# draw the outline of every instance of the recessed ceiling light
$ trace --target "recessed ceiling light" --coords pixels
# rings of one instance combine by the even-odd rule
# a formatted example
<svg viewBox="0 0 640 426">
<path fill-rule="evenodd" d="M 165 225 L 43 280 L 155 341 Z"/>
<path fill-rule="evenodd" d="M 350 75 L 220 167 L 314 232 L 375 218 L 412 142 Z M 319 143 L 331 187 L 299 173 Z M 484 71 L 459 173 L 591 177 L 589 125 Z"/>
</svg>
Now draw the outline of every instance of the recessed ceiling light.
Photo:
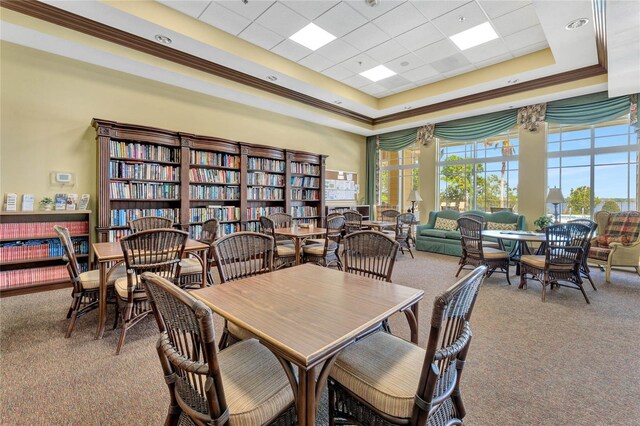
<svg viewBox="0 0 640 426">
<path fill-rule="evenodd" d="M 276 76 L 272 75 L 268 75 L 266 78 L 268 79 L 266 80 L 273 81 L 271 82 L 277 81 L 278 78 Z"/>
<path fill-rule="evenodd" d="M 312 50 L 316 50 L 319 48 L 336 39 L 336 37 L 323 29 L 312 23 L 309 24 L 291 36 L 290 39 Z"/>
<path fill-rule="evenodd" d="M 489 22 L 484 23 L 476 26 L 452 36 L 450 38 L 460 50 L 465 50 L 479 45 L 498 38 L 497 34 Z"/>
<path fill-rule="evenodd" d="M 404 61 L 399 64 L 404 67 L 409 65 L 409 62 L 408 61 Z"/>
<path fill-rule="evenodd" d="M 342 104 L 342 101 L 338 100 L 335 100 L 334 103 L 338 105 Z"/>
<path fill-rule="evenodd" d="M 579 18 L 568 23 L 565 28 L 567 30 L 573 30 L 579 28 L 583 26 L 589 22 L 589 18 Z"/>
<path fill-rule="evenodd" d="M 459 22 L 464 22 L 466 19 L 466 17 L 462 16 L 461 15 L 458 19 Z"/>
<path fill-rule="evenodd" d="M 171 38 L 168 37 L 160 34 L 156 34 L 158 35 L 155 35 L 155 40 L 161 43 L 166 44 L 168 45 L 172 43 L 172 42 Z"/>
<path fill-rule="evenodd" d="M 363 72 L 359 74 L 374 82 L 382 80 L 391 76 L 396 75 L 396 73 L 383 65 L 378 66 Z"/>
</svg>

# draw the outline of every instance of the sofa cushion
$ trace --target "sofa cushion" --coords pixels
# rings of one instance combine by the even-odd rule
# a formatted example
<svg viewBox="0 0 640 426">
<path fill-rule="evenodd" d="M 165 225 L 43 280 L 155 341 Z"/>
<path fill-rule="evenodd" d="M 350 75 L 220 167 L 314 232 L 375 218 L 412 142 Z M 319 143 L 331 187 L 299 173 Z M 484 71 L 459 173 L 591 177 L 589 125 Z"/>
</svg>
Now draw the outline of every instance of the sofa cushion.
<svg viewBox="0 0 640 426">
<path fill-rule="evenodd" d="M 435 222 L 434 229 L 437 229 L 451 231 L 456 230 L 458 226 L 457 221 L 452 219 L 447 219 L 439 217 L 438 217 Z"/>
<path fill-rule="evenodd" d="M 446 233 L 449 232 L 444 230 L 430 229 L 423 229 L 420 233 L 421 236 L 426 236 L 438 238 L 446 238 Z"/>
<path fill-rule="evenodd" d="M 448 231 L 446 232 L 445 233 L 445 238 L 452 239 L 461 240 L 460 231 Z"/>
<path fill-rule="evenodd" d="M 494 222 L 488 221 L 486 224 L 486 229 L 489 230 L 516 230 L 516 223 L 504 223 Z"/>
<path fill-rule="evenodd" d="M 627 234 L 619 235 L 614 235 L 604 234 L 597 237 L 597 241 L 598 247 L 609 248 L 610 243 L 620 243 L 626 246 L 630 245 L 634 242 L 631 236 Z"/>
<path fill-rule="evenodd" d="M 632 242 L 637 240 L 640 233 L 640 213 L 627 211 L 629 212 L 614 213 L 610 215 L 607 225 L 603 233 L 605 235 L 618 236 L 627 235 Z"/>
<path fill-rule="evenodd" d="M 609 257 L 610 252 L 611 254 L 611 249 L 602 247 L 591 247 L 588 254 L 588 257 L 592 259 L 601 260 L 607 262 Z"/>
</svg>

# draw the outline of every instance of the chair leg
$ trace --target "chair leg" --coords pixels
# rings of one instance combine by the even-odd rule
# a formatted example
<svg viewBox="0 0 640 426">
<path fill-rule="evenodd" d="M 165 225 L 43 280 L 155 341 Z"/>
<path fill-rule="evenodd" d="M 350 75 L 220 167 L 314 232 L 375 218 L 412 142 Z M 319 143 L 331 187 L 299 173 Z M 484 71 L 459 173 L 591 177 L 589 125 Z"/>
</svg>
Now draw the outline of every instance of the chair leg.
<svg viewBox="0 0 640 426">
<path fill-rule="evenodd" d="M 410 247 L 411 246 L 407 247 L 408 250 L 412 258 L 413 260 L 414 258 L 414 256 Z"/>
<path fill-rule="evenodd" d="M 328 416 L 329 426 L 335 426 L 335 410 L 334 406 L 335 402 L 335 392 L 332 386 L 330 384 L 328 387 Z"/>
<path fill-rule="evenodd" d="M 460 264 L 460 266 L 456 274 L 455 275 L 456 279 L 457 278 L 465 265 L 466 264 L 461 261 Z"/>
<path fill-rule="evenodd" d="M 605 269 L 605 281 L 608 283 L 610 283 L 611 270 L 611 266 L 609 265 L 607 265 Z"/>
<path fill-rule="evenodd" d="M 65 335 L 65 339 L 70 337 L 75 326 L 78 314 L 80 302 L 81 302 L 81 297 L 74 297 L 70 311 L 70 315 L 68 314 L 67 318 L 71 318 L 70 319 L 67 330 Z"/>
<path fill-rule="evenodd" d="M 119 355 L 121 350 L 124 345 L 125 340 L 127 331 L 128 331 L 129 321 L 131 317 L 132 311 L 132 307 L 128 303 L 123 312 L 121 320 L 121 333 L 119 338 L 118 345 L 116 351 L 116 355 Z"/>
<path fill-rule="evenodd" d="M 525 272 L 521 270 L 520 276 L 520 280 L 519 289 L 526 289 L 527 287 L 527 281 L 526 274 Z"/>
<path fill-rule="evenodd" d="M 584 297 L 588 305 L 589 303 L 590 305 L 590 301 L 586 293 L 582 284 L 578 284 L 578 286 Z"/>
<path fill-rule="evenodd" d="M 545 302 L 546 298 L 546 287 L 548 283 L 549 279 L 548 273 L 545 272 L 544 274 L 544 278 L 542 284 L 542 302 Z"/>
<path fill-rule="evenodd" d="M 510 264 L 507 260 L 505 267 L 505 272 L 507 281 L 510 286 L 512 285 L 510 280 L 509 271 Z"/>
</svg>

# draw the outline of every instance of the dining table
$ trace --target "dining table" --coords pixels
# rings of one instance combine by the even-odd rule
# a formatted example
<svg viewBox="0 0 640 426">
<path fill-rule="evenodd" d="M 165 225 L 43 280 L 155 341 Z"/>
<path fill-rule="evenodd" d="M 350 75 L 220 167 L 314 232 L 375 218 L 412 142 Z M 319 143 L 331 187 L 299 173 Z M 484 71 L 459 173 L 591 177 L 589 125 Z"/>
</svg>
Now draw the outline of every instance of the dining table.
<svg viewBox="0 0 640 426">
<path fill-rule="evenodd" d="M 514 241 L 514 244 L 509 254 L 511 259 L 516 262 L 516 275 L 520 275 L 520 257 L 523 255 L 529 255 L 534 253 L 530 248 L 529 243 L 539 243 L 542 248 L 546 243 L 546 237 L 545 233 L 538 233 L 530 231 L 508 230 L 483 230 L 482 233 L 483 238 L 486 237 L 494 238 L 499 241 L 506 240 Z M 502 247 L 505 244 L 500 243 Z"/>
<path fill-rule="evenodd" d="M 100 242 L 92 244 L 95 260 L 98 264 L 100 280 L 99 282 L 98 317 L 98 322 L 95 339 L 100 339 L 103 337 L 107 316 L 107 284 L 110 273 L 119 265 L 124 262 L 124 256 L 120 242 Z M 190 255 L 198 260 L 202 266 L 203 270 L 203 275 L 202 286 L 206 286 L 207 274 L 207 253 L 209 245 L 196 240 L 188 239 L 186 243 L 184 253 Z"/>
<path fill-rule="evenodd" d="M 363 220 L 360 225 L 364 228 L 371 228 L 375 230 L 381 231 L 382 229 L 389 228 L 394 228 L 395 230 L 396 222 L 385 221 L 367 220 Z"/>
<path fill-rule="evenodd" d="M 296 226 L 291 227 L 275 228 L 274 231 L 276 236 L 284 236 L 293 240 L 295 249 L 295 265 L 300 265 L 302 262 L 301 249 L 303 240 L 313 236 L 326 236 L 327 232 L 327 229 L 313 226 L 306 227 Z"/>
<path fill-rule="evenodd" d="M 359 337 L 371 332 L 380 326 L 381 322 L 399 311 L 414 317 L 412 336 L 417 336 L 418 302 L 425 296 L 422 290 L 394 284 L 311 264 L 304 264 L 239 280 L 195 290 L 189 292 L 210 307 L 212 311 L 250 332 L 275 355 L 284 369 L 291 384 L 295 398 L 299 425 L 304 426 L 315 425 L 318 404 L 332 367 L 341 350 L 353 343 Z"/>
</svg>

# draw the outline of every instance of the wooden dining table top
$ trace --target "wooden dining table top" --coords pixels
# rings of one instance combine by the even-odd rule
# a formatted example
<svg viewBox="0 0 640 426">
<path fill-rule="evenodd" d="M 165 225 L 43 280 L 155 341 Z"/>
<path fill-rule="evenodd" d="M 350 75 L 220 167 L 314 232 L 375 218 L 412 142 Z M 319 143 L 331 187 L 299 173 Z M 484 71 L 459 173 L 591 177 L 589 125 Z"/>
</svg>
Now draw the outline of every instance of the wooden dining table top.
<svg viewBox="0 0 640 426">
<path fill-rule="evenodd" d="M 327 232 L 327 228 L 315 227 L 301 227 L 275 228 L 275 234 L 278 235 L 292 237 L 305 237 L 324 234 Z"/>
<path fill-rule="evenodd" d="M 124 258 L 120 242 L 103 242 L 101 243 L 93 243 L 92 245 L 96 259 L 100 262 L 107 261 L 120 260 Z M 188 239 L 185 246 L 185 251 L 200 251 L 209 249 L 209 245 L 193 239 Z"/>
<path fill-rule="evenodd" d="M 518 241 L 539 242 L 546 242 L 546 235 L 543 233 L 538 233 L 527 231 L 515 231 L 493 230 L 482 230 L 482 236 L 485 237 Z"/>
<path fill-rule="evenodd" d="M 297 365 L 306 368 L 316 365 L 342 349 L 366 331 L 372 329 L 384 319 L 416 303 L 424 297 L 424 291 L 310 264 L 298 266 L 192 291 L 192 295 L 201 300 L 215 312 L 254 334 L 273 351 Z"/>
</svg>

